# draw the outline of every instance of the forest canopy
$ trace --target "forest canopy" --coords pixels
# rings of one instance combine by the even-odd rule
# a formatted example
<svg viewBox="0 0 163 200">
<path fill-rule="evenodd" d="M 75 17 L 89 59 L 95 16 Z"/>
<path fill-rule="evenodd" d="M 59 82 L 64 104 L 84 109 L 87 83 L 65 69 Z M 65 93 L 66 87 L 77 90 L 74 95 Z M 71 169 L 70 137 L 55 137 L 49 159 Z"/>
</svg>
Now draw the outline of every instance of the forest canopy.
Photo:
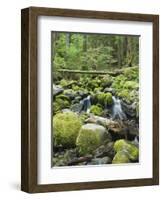
<svg viewBox="0 0 163 200">
<path fill-rule="evenodd" d="M 74 33 L 52 32 L 52 43 L 53 65 L 53 71 L 58 69 L 79 70 L 102 70 L 117 69 L 121 68 L 126 67 L 138 66 L 139 60 L 139 36 L 117 35 L 95 34 L 84 34 Z"/>
</svg>

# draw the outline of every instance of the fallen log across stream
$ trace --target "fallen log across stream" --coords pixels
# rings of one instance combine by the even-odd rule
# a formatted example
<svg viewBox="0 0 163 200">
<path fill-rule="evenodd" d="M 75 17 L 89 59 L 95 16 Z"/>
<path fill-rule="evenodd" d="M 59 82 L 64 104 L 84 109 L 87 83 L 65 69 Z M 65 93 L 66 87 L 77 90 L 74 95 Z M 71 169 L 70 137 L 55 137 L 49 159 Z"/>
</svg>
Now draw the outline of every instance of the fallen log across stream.
<svg viewBox="0 0 163 200">
<path fill-rule="evenodd" d="M 95 70 L 75 70 L 63 69 L 59 69 L 55 71 L 61 73 L 63 74 L 70 73 L 72 74 L 73 73 L 78 74 L 76 73 L 83 74 L 94 74 L 103 75 L 108 74 L 112 76 L 117 76 L 124 72 L 124 70 L 128 69 L 125 67 L 124 68 L 117 70 L 111 71 L 113 70 L 106 70 L 108 71 L 104 70 L 97 70 L 99 71 Z M 129 67 L 127 68 L 134 69 L 138 67 L 136 67 Z M 55 75 L 55 72 L 52 74 Z"/>
</svg>

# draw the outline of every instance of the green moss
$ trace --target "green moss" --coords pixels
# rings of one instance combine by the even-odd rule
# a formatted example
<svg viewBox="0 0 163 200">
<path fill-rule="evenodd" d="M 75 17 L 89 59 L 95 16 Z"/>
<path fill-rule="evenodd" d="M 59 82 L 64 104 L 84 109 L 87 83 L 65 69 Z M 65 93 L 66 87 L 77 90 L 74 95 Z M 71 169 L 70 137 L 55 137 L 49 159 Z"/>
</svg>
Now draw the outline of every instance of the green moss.
<svg viewBox="0 0 163 200">
<path fill-rule="evenodd" d="M 69 108 L 70 105 L 69 98 L 64 95 L 61 95 L 57 96 L 53 103 L 53 113 L 56 114 L 56 113 L 61 111 L 62 109 Z"/>
<path fill-rule="evenodd" d="M 139 81 L 138 67 L 134 68 L 128 68 L 124 69 L 124 72 L 120 75 L 114 78 L 114 80 L 112 84 L 112 87 L 115 91 L 116 95 L 122 99 L 126 102 L 130 104 L 134 102 L 138 102 L 139 101 L 138 92 L 139 88 L 138 79 Z"/>
<path fill-rule="evenodd" d="M 111 105 L 112 103 L 112 94 L 108 92 L 109 93 L 105 93 L 101 92 L 96 95 L 98 103 L 100 103 L 102 105 Z"/>
<path fill-rule="evenodd" d="M 112 103 L 112 94 L 108 92 L 109 93 L 105 93 L 105 95 L 104 100 L 106 105 L 111 105 Z"/>
<path fill-rule="evenodd" d="M 123 139 L 119 139 L 121 140 L 117 140 L 114 144 L 114 150 L 117 152 L 121 151 L 125 151 L 127 153 L 130 160 L 134 161 L 138 160 L 139 154 L 139 150 L 135 145 L 130 142 Z"/>
<path fill-rule="evenodd" d="M 101 116 L 103 112 L 103 110 L 100 106 L 94 105 L 92 105 L 90 109 L 90 112 L 94 114 L 94 115 Z"/>
<path fill-rule="evenodd" d="M 106 76 L 103 76 L 101 83 L 101 86 L 104 87 L 110 87 L 111 83 L 112 85 L 113 80 L 112 76 L 108 75 L 104 75 Z"/>
<path fill-rule="evenodd" d="M 71 86 L 71 87 L 77 83 L 75 80 L 68 80 L 62 79 L 59 84 L 64 88 L 69 87 L 67 86 Z"/>
<path fill-rule="evenodd" d="M 61 94 L 57 96 L 56 99 L 56 100 L 61 99 L 67 101 L 65 100 L 69 101 L 69 98 L 63 94 Z"/>
<path fill-rule="evenodd" d="M 67 86 L 68 82 L 67 80 L 63 79 L 60 81 L 60 85 L 63 87 Z"/>
<path fill-rule="evenodd" d="M 86 119 L 90 118 L 89 117 L 89 114 L 85 112 L 84 112 L 82 113 L 81 113 L 79 117 L 80 117 L 81 121 L 84 123 Z"/>
<path fill-rule="evenodd" d="M 120 75 L 115 78 L 114 79 L 113 83 L 112 84 L 112 88 L 116 90 L 117 91 L 123 89 L 123 87 L 126 81 L 127 81 L 127 77 L 125 77 L 125 76 L 121 74 L 122 75 Z"/>
<path fill-rule="evenodd" d="M 104 102 L 105 93 L 101 92 L 97 94 L 96 95 L 96 96 L 98 103 L 103 104 Z"/>
<path fill-rule="evenodd" d="M 118 151 L 114 157 L 112 161 L 113 164 L 128 163 L 130 162 L 128 155 L 125 151 Z"/>
<path fill-rule="evenodd" d="M 134 67 L 130 68 L 132 67 L 126 68 L 125 68 L 123 73 L 125 77 L 129 80 L 133 80 L 138 81 L 139 79 L 139 67 L 135 66 L 137 67 Z"/>
<path fill-rule="evenodd" d="M 125 89 L 132 89 L 130 90 L 134 89 L 137 89 L 139 86 L 137 82 L 135 81 L 126 81 L 123 87 Z"/>
<path fill-rule="evenodd" d="M 92 89 L 93 91 L 94 89 L 99 87 L 99 83 L 98 83 L 97 79 L 89 79 L 86 85 L 87 85 L 87 87 Z"/>
<path fill-rule="evenodd" d="M 64 95 L 69 94 L 75 94 L 75 91 L 71 89 L 65 89 L 63 93 Z"/>
<path fill-rule="evenodd" d="M 76 145 L 78 149 L 80 155 L 83 155 L 92 153 L 95 149 L 101 145 L 104 140 L 105 128 L 99 125 L 93 124 L 86 124 L 85 126 L 84 124 L 80 130 L 79 134 L 76 141 Z"/>
<path fill-rule="evenodd" d="M 80 89 L 80 87 L 76 85 L 75 85 L 71 88 L 75 91 L 79 91 Z"/>
<path fill-rule="evenodd" d="M 82 124 L 80 119 L 79 118 L 75 113 L 71 112 L 66 112 L 68 113 L 60 113 L 56 114 L 53 118 L 53 135 L 55 142 L 56 145 L 61 145 L 64 147 L 71 147 L 75 146 L 76 139 L 77 137 Z"/>
<path fill-rule="evenodd" d="M 130 96 L 129 91 L 130 90 L 124 89 L 122 90 L 118 92 L 117 91 L 117 96 L 121 98 L 127 102 L 128 103 L 130 103 L 131 100 Z"/>
<path fill-rule="evenodd" d="M 97 92 L 99 92 L 103 89 L 100 87 L 98 87 L 94 89 L 95 94 Z"/>
</svg>

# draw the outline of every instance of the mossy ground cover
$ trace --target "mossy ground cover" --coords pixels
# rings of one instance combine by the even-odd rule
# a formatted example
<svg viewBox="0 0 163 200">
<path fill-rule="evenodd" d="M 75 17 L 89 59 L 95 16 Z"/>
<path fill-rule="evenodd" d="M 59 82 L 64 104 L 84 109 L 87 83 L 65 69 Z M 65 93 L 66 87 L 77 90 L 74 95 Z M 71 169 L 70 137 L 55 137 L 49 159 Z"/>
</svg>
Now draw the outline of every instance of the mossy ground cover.
<svg viewBox="0 0 163 200">
<path fill-rule="evenodd" d="M 90 129 L 84 128 L 87 124 L 86 120 L 92 116 L 97 116 L 112 120 L 112 115 L 114 104 L 113 96 L 130 105 L 134 105 L 135 118 L 139 119 L 139 71 L 137 67 L 123 69 L 122 73 L 115 76 L 107 75 L 101 75 L 97 76 L 91 75 L 81 75 L 78 81 L 71 77 L 57 80 L 58 85 L 63 88 L 63 92 L 56 95 L 53 99 L 53 134 L 54 152 L 53 165 L 60 166 L 69 165 L 66 163 L 74 159 L 78 160 L 81 157 L 89 155 L 93 156 L 92 162 L 89 160 L 74 164 L 75 165 L 81 164 L 82 165 L 96 163 L 95 160 L 102 164 L 106 159 L 113 164 L 117 164 L 138 162 L 139 158 L 139 147 L 134 144 L 128 138 L 126 139 L 127 132 L 125 136 L 120 135 L 124 133 L 119 133 L 116 139 L 111 140 L 109 129 L 108 127 L 102 126 L 105 130 L 106 137 L 105 140 L 101 137 L 99 129 Z M 107 154 L 105 152 L 103 158 L 96 158 L 93 152 L 101 146 L 105 145 L 106 141 L 114 143 L 112 150 L 111 157 L 106 158 Z M 85 104 L 88 106 L 88 97 L 90 97 L 91 104 L 88 108 L 89 112 L 83 109 Z M 76 152 L 71 154 L 68 158 L 64 155 L 69 155 L 69 151 Z M 123 121 L 116 121 L 116 123 L 123 124 Z M 75 108 L 78 111 L 72 111 L 71 108 Z M 127 126 L 122 131 L 127 131 Z M 101 126 L 101 123 L 93 125 Z M 115 127 L 109 127 L 113 130 Z M 81 109 L 77 109 L 77 108 L 81 107 Z M 104 160 L 98 160 L 104 158 Z"/>
</svg>

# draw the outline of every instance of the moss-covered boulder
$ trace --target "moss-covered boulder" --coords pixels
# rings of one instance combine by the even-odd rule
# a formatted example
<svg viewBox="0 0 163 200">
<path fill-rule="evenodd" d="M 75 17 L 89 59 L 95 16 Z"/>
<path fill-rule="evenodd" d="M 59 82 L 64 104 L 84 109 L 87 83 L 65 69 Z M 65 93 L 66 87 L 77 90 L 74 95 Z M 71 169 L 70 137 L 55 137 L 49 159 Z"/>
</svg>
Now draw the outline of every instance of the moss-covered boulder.
<svg viewBox="0 0 163 200">
<path fill-rule="evenodd" d="M 98 103 L 102 105 L 104 104 L 105 93 L 101 92 L 98 92 L 95 97 Z"/>
<path fill-rule="evenodd" d="M 70 104 L 69 98 L 64 95 L 60 95 L 56 96 L 56 97 L 53 103 L 53 113 L 56 114 L 56 113 L 61 111 L 62 109 L 69 108 Z"/>
<path fill-rule="evenodd" d="M 81 88 L 77 85 L 73 85 L 72 88 L 72 90 L 77 91 L 81 90 L 79 89 Z"/>
<path fill-rule="evenodd" d="M 77 96 L 75 91 L 71 89 L 65 89 L 63 93 L 63 94 L 69 98 L 71 100 L 72 100 Z"/>
<path fill-rule="evenodd" d="M 112 76 L 108 75 L 104 75 L 101 82 L 101 85 L 104 89 L 106 87 L 110 87 L 113 81 L 113 80 Z"/>
<path fill-rule="evenodd" d="M 74 80 L 70 80 L 62 79 L 59 84 L 64 88 L 70 88 L 78 82 Z"/>
<path fill-rule="evenodd" d="M 103 126 L 95 124 L 91 124 L 90 123 L 83 125 L 80 130 L 76 141 L 76 145 L 78 148 L 80 155 L 90 154 L 91 153 L 98 147 L 102 144 L 103 144 L 107 136 L 107 134 L 106 130 Z"/>
<path fill-rule="evenodd" d="M 94 90 L 94 89 L 99 87 L 100 83 L 98 80 L 99 79 L 88 79 L 88 82 L 87 80 L 86 86 L 92 90 Z"/>
<path fill-rule="evenodd" d="M 117 140 L 114 144 L 114 150 L 117 152 L 123 151 L 127 153 L 125 154 L 127 154 L 129 159 L 132 161 L 137 161 L 139 156 L 139 151 L 138 147 L 135 146 L 135 145 L 128 141 L 123 139 L 119 139 L 121 140 Z"/>
<path fill-rule="evenodd" d="M 109 93 L 105 93 L 104 101 L 106 105 L 111 105 L 113 101 L 112 98 L 112 94 L 108 92 Z"/>
<path fill-rule="evenodd" d="M 90 108 L 90 112 L 94 114 L 94 115 L 101 116 L 103 112 L 103 110 L 100 106 L 96 105 L 92 105 Z"/>
<path fill-rule="evenodd" d="M 102 91 L 102 87 L 98 87 L 93 90 L 95 91 L 93 92 L 98 93 Z"/>
<path fill-rule="evenodd" d="M 56 114 L 53 118 L 53 134 L 55 145 L 61 145 L 64 147 L 71 147 L 75 146 L 76 139 L 78 135 L 80 129 L 82 125 L 80 118 L 75 113 L 71 112 L 67 112 L 65 113 L 60 113 Z"/>
<path fill-rule="evenodd" d="M 101 93 L 97 93 L 96 96 L 98 103 L 100 103 L 102 105 L 112 105 L 113 101 L 112 98 L 112 94 L 109 92 L 105 93 L 103 92 L 99 92 Z"/>
<path fill-rule="evenodd" d="M 86 120 L 89 118 L 89 113 L 83 112 L 81 112 L 79 116 L 83 124 L 85 121 Z"/>
<path fill-rule="evenodd" d="M 112 161 L 113 164 L 128 163 L 130 162 L 130 160 L 128 155 L 129 154 L 124 151 L 118 151 L 114 157 Z"/>
<path fill-rule="evenodd" d="M 63 78 L 60 82 L 60 84 L 62 87 L 66 87 L 68 85 L 68 81 L 64 79 Z"/>
</svg>

